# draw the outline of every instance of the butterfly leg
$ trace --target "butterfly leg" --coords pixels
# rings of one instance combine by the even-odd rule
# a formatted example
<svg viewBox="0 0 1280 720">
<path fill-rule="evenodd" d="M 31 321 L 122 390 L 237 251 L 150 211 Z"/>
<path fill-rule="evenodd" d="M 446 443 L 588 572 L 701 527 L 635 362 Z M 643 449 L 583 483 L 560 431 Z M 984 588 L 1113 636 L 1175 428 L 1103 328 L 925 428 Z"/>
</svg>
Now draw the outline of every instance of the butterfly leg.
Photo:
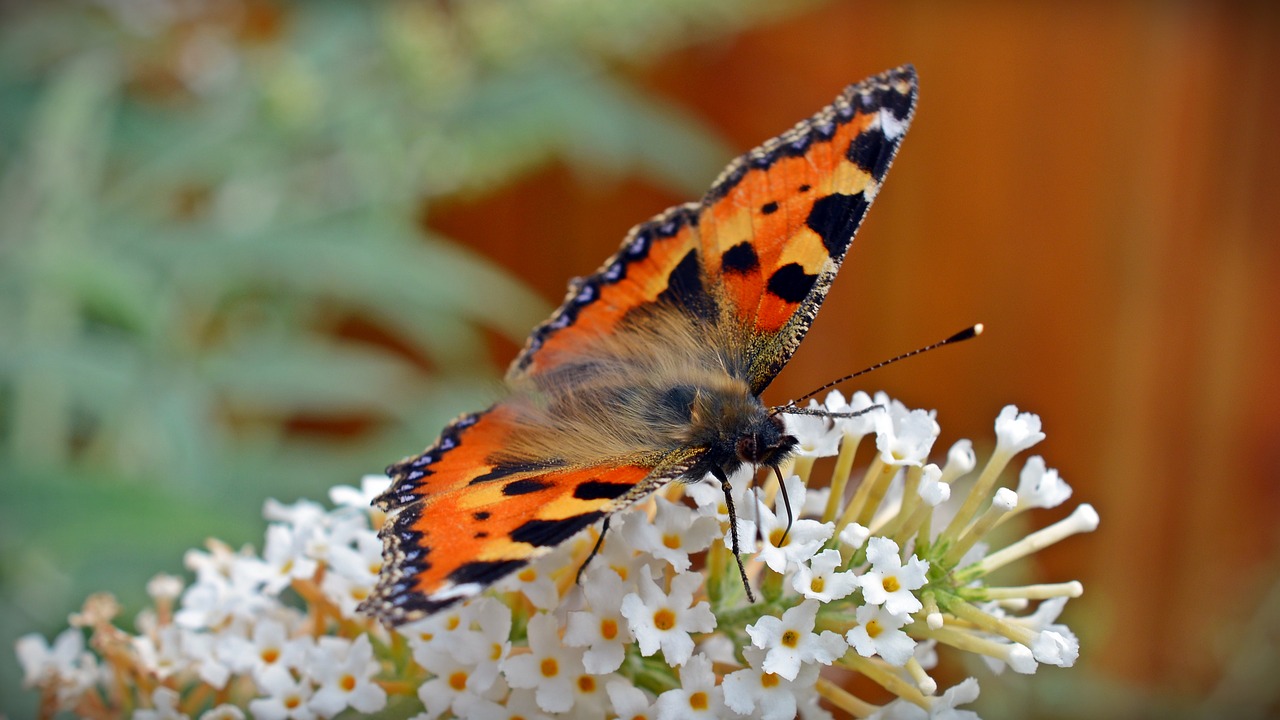
<svg viewBox="0 0 1280 720">
<path fill-rule="evenodd" d="M 726 506 L 730 521 L 730 529 L 733 555 L 737 564 L 747 597 L 749 602 L 755 603 L 755 599 L 751 589 L 747 575 L 740 556 L 740 549 L 735 507 L 733 502 L 730 482 L 721 468 L 712 466 L 710 472 L 720 483 L 725 495 Z"/>
<path fill-rule="evenodd" d="M 591 551 L 578 568 L 575 578 L 575 584 L 581 584 L 582 576 L 591 560 L 598 554 L 602 547 L 604 539 L 609 527 L 611 516 L 606 516 L 603 521 L 601 529 L 596 541 Z"/>
<path fill-rule="evenodd" d="M 792 508 L 779 467 L 773 464 L 772 468 L 779 483 L 779 490 L 781 494 L 787 514 L 787 523 L 782 536 L 778 544 L 780 545 L 786 540 L 793 523 L 793 513 Z"/>
</svg>

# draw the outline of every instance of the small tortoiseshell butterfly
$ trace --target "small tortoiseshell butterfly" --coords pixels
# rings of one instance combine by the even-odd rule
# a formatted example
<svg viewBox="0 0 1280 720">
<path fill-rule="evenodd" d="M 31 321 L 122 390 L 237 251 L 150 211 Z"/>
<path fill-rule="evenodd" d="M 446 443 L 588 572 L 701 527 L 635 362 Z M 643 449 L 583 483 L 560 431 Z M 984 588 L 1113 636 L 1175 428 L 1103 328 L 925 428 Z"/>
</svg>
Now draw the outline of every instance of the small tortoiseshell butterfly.
<svg viewBox="0 0 1280 720">
<path fill-rule="evenodd" d="M 387 468 L 395 482 L 374 504 L 393 514 L 383 528 L 385 562 L 376 588 L 361 608 L 392 625 L 418 619 L 476 594 L 587 527 L 640 500 L 672 480 L 696 481 L 709 474 L 723 483 L 743 464 L 777 467 L 797 442 L 759 397 L 796 350 L 815 317 L 867 209 L 874 199 L 912 118 L 917 92 L 915 69 L 907 65 L 852 85 L 820 112 L 730 163 L 700 202 L 676 206 L 630 230 L 620 249 L 593 276 L 572 280 L 564 305 L 535 330 L 506 374 L 507 396 L 485 411 L 459 416 L 425 452 Z"/>
</svg>

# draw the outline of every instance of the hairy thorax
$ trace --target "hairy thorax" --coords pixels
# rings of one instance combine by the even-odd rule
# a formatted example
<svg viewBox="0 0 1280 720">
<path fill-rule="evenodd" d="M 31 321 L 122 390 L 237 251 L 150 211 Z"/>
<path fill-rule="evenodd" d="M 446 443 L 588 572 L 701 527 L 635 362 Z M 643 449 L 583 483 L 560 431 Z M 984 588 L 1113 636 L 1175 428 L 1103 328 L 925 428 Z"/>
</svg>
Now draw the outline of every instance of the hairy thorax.
<svg viewBox="0 0 1280 720">
<path fill-rule="evenodd" d="M 502 402 L 517 418 L 505 455 L 513 462 L 552 458 L 566 466 L 592 466 L 607 460 L 643 457 L 651 461 L 678 450 L 698 449 L 703 454 L 693 471 L 700 477 L 714 466 L 730 474 L 744 461 L 771 465 L 786 455 L 781 424 L 752 392 L 745 378 L 749 361 L 732 341 L 711 342 L 705 327 L 696 332 L 682 313 L 661 313 L 605 336 L 554 363 L 555 371 L 513 381 L 510 396 Z"/>
</svg>

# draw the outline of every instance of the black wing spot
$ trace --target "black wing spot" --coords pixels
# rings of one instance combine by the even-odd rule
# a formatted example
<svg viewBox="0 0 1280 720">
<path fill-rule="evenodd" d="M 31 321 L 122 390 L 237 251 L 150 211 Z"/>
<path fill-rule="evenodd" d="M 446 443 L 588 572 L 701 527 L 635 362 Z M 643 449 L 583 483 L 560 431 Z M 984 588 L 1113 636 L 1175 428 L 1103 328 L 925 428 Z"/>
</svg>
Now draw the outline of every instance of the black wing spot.
<svg viewBox="0 0 1280 720">
<path fill-rule="evenodd" d="M 846 154 L 847 158 L 859 167 L 873 176 L 877 182 L 881 181 L 887 172 L 896 148 L 896 143 L 889 141 L 879 127 L 862 132 L 851 142 Z"/>
<path fill-rule="evenodd" d="M 527 478 L 513 481 L 503 486 L 502 493 L 507 496 L 515 496 L 527 494 L 535 492 L 551 487 L 551 483 L 539 480 L 535 478 Z"/>
<path fill-rule="evenodd" d="M 798 192 L 803 193 L 809 192 L 812 188 L 812 186 L 808 184 L 803 184 L 798 187 Z"/>
<path fill-rule="evenodd" d="M 816 282 L 818 276 L 806 273 L 801 265 L 797 263 L 790 263 L 781 267 L 770 276 L 767 286 L 768 291 L 774 295 L 790 303 L 799 303 L 806 298 Z"/>
<path fill-rule="evenodd" d="M 474 561 L 463 564 L 449 574 L 449 579 L 456 584 L 477 583 L 481 585 L 488 585 L 493 583 L 517 569 L 527 564 L 528 560 L 520 559 L 518 560 Z M 452 604 L 453 600 L 440 604 L 440 608 Z"/>
<path fill-rule="evenodd" d="M 557 520 L 530 520 L 513 530 L 510 535 L 511 540 L 541 547 L 556 545 L 603 517 L 605 513 L 595 511 Z"/>
<path fill-rule="evenodd" d="M 842 259 L 852 240 L 869 205 L 863 193 L 851 195 L 837 193 L 820 198 L 814 203 L 806 222 L 809 228 L 820 236 L 829 255 L 837 261 Z"/>
<path fill-rule="evenodd" d="M 615 499 L 624 495 L 635 486 L 629 483 L 612 483 L 593 479 L 580 484 L 573 493 L 574 499 L 587 500 Z"/>
<path fill-rule="evenodd" d="M 701 272 L 697 249 L 691 249 L 674 269 L 669 273 L 667 286 L 656 298 L 657 302 L 682 308 L 696 316 L 706 318 L 715 318 L 715 308 L 712 300 L 705 292 L 701 277 Z"/>
<path fill-rule="evenodd" d="M 746 240 L 726 250 L 722 257 L 722 267 L 725 272 L 746 273 L 756 270 L 759 266 L 758 257 L 752 245 Z"/>
<path fill-rule="evenodd" d="M 501 479 L 516 474 L 544 471 L 557 466 L 553 462 L 526 462 L 524 463 L 508 463 L 496 465 L 488 472 L 477 476 L 468 482 L 469 486 Z"/>
<path fill-rule="evenodd" d="M 484 539 L 488 537 L 489 533 L 485 531 L 479 531 L 474 534 L 474 539 Z"/>
<path fill-rule="evenodd" d="M 478 521 L 482 521 L 486 520 L 491 516 L 490 512 L 486 511 L 478 511 L 473 514 L 473 518 Z"/>
<path fill-rule="evenodd" d="M 775 201 L 771 201 L 761 206 L 761 212 L 766 215 L 773 214 L 779 209 L 779 204 Z"/>
</svg>

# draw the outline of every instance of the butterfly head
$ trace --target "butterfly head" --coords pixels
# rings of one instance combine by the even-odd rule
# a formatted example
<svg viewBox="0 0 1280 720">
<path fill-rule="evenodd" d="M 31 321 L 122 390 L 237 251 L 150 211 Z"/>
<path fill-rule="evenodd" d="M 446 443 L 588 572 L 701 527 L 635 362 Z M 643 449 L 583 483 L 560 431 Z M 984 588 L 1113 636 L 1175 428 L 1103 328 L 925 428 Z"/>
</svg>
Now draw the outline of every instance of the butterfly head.
<svg viewBox="0 0 1280 720">
<path fill-rule="evenodd" d="M 784 460 L 798 443 L 797 439 L 787 433 L 781 418 L 773 414 L 744 386 L 733 387 L 701 388 L 694 394 L 690 416 L 691 444 L 707 447 L 706 461 L 730 475 L 744 464 L 756 466 L 773 466 Z"/>
</svg>

